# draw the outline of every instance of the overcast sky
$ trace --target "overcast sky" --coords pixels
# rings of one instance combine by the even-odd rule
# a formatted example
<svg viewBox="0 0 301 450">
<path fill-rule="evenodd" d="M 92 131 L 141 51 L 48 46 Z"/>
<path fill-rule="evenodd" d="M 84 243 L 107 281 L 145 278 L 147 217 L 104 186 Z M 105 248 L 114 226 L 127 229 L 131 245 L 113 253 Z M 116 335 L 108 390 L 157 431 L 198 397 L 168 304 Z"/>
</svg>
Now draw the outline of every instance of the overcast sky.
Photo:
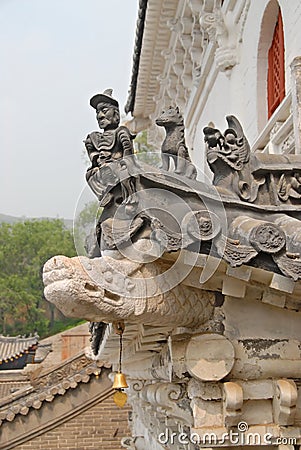
<svg viewBox="0 0 301 450">
<path fill-rule="evenodd" d="M 98 130 L 94 111 L 89 105 L 91 95 L 110 87 L 114 89 L 114 96 L 118 99 L 123 113 L 130 83 L 138 4 L 138 0 L 0 0 L 0 171 L 0 213 L 17 216 L 38 217 L 42 216 L 72 218 L 79 202 L 86 194 L 81 192 L 85 186 L 85 163 L 83 157 L 83 140 L 90 131 Z"/>
</svg>

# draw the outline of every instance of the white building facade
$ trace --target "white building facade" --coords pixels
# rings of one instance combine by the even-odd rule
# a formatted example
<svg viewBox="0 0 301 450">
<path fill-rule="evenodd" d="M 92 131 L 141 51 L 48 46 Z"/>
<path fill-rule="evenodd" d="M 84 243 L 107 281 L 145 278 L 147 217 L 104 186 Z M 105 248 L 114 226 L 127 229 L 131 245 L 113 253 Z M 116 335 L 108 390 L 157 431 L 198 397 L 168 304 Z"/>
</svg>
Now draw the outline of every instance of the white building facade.
<svg viewBox="0 0 301 450">
<path fill-rule="evenodd" d="M 300 70 L 298 57 L 301 53 L 301 3 L 297 0 L 260 0 L 182 0 L 178 2 L 170 0 L 149 0 L 146 7 L 142 44 L 135 50 L 139 52 L 139 63 L 134 61 L 137 74 L 136 83 L 132 83 L 127 109 L 134 115 L 133 126 L 137 131 L 149 127 L 149 141 L 159 147 L 162 137 L 159 128 L 154 125 L 155 119 L 166 106 L 173 105 L 179 106 L 185 117 L 186 137 L 193 161 L 198 166 L 200 178 L 202 172 L 207 171 L 205 162 L 202 129 L 212 120 L 217 128 L 225 129 L 225 115 L 234 114 L 239 118 L 254 151 L 264 151 L 272 153 L 300 153 L 299 135 L 295 137 L 298 145 L 294 146 L 294 133 L 298 135 L 299 125 L 298 97 L 296 93 L 296 79 Z M 271 84 L 277 85 L 278 80 L 268 80 L 268 71 L 282 71 L 280 75 L 283 86 L 280 100 L 271 112 L 268 105 L 268 91 Z M 279 17 L 281 21 L 279 33 L 283 35 L 283 43 L 276 42 L 276 62 L 269 62 L 269 51 L 273 45 Z"/>
</svg>

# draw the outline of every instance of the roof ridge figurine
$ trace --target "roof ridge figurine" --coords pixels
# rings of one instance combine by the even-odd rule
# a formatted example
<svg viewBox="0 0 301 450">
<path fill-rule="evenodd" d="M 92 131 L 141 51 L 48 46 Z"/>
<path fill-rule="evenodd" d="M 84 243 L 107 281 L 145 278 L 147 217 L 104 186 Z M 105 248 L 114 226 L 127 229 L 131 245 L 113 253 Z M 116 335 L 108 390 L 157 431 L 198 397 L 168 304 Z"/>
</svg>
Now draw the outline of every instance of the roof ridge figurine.
<svg viewBox="0 0 301 450">
<path fill-rule="evenodd" d="M 95 110 L 101 132 L 91 132 L 85 141 L 86 148 L 92 164 L 87 171 L 87 181 L 104 209 L 97 226 L 98 244 L 102 252 L 131 247 L 132 243 L 140 239 L 149 240 L 158 244 L 159 254 L 177 250 L 197 244 L 197 251 L 201 253 L 205 241 L 209 243 L 215 254 L 223 258 L 234 267 L 249 263 L 256 258 L 262 258 L 263 254 L 270 255 L 269 266 L 296 280 L 301 278 L 301 247 L 300 243 L 301 225 L 299 218 L 301 207 L 301 156 L 255 154 L 250 152 L 250 146 L 238 119 L 232 115 L 226 116 L 228 127 L 224 133 L 211 126 L 204 127 L 205 147 L 208 164 L 214 175 L 212 186 L 195 180 L 196 169 L 190 159 L 185 141 L 184 121 L 178 107 L 169 107 L 157 118 L 156 124 L 165 128 L 166 136 L 161 148 L 162 164 L 161 169 L 137 161 L 133 146 L 134 135 L 125 127 L 119 125 L 120 119 L 118 103 L 110 88 L 100 94 L 95 94 L 89 102 Z M 172 159 L 174 163 L 174 170 L 170 171 Z M 141 258 L 149 259 L 145 253 Z"/>
</svg>

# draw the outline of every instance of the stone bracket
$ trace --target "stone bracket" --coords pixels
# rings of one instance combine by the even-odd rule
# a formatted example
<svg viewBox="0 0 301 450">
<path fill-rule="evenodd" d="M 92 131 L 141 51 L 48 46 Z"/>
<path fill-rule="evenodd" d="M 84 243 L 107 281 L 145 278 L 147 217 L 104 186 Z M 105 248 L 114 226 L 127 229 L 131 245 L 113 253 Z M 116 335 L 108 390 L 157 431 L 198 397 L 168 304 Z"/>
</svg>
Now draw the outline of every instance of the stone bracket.
<svg viewBox="0 0 301 450">
<path fill-rule="evenodd" d="M 225 382 L 223 385 L 223 392 L 224 396 L 223 401 L 223 407 L 224 421 L 226 426 L 233 426 L 237 425 L 241 417 L 242 412 L 243 398 L 243 391 L 242 387 L 238 384 L 234 382 Z"/>
<path fill-rule="evenodd" d="M 293 380 L 281 379 L 276 381 L 274 389 L 273 410 L 274 418 L 274 422 L 280 425 L 293 425 L 295 417 L 296 410 L 296 406 L 298 394 L 296 385 Z"/>
</svg>

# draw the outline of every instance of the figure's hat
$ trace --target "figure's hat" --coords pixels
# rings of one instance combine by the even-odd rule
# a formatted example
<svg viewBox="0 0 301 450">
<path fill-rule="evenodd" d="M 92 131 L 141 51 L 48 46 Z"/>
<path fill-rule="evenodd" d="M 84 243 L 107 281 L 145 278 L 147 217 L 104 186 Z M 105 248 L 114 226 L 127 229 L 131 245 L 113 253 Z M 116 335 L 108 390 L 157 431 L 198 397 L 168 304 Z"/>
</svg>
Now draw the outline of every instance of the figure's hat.
<svg viewBox="0 0 301 450">
<path fill-rule="evenodd" d="M 96 108 L 99 103 L 106 103 L 114 106 L 118 108 L 119 106 L 118 102 L 112 96 L 113 90 L 111 89 L 107 89 L 101 94 L 97 94 L 93 96 L 90 100 L 90 104 L 93 108 L 97 109 Z"/>
</svg>

